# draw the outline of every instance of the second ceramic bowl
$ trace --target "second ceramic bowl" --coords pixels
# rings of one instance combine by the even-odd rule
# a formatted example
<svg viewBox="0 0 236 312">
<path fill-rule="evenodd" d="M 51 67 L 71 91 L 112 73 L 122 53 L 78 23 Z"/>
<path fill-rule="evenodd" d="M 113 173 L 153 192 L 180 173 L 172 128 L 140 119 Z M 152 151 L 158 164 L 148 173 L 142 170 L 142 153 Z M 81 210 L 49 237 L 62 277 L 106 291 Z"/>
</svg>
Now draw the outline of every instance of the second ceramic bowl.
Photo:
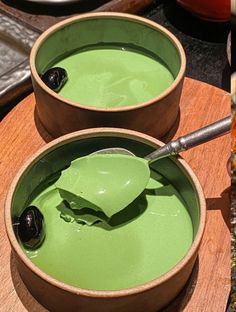
<svg viewBox="0 0 236 312">
<path fill-rule="evenodd" d="M 160 146 L 161 142 L 141 133 L 124 129 L 106 128 L 84 130 L 65 135 L 51 142 L 41 149 L 22 166 L 10 188 L 5 205 L 5 220 L 7 233 L 18 264 L 19 273 L 27 287 L 37 300 L 50 311 L 113 312 L 156 312 L 175 298 L 185 284 L 190 275 L 195 262 L 205 226 L 206 211 L 204 195 L 200 185 L 194 173 L 184 160 L 179 157 L 162 159 L 152 164 L 152 170 L 157 171 L 168 183 L 157 189 L 158 201 L 153 204 L 155 210 L 151 213 L 147 208 L 147 213 L 115 229 L 111 230 L 94 226 L 90 227 L 85 226 L 79 230 L 79 225 L 74 222 L 68 223 L 61 220 L 64 230 L 52 230 L 51 225 L 61 219 L 56 208 L 51 202 L 44 212 L 46 228 L 46 237 L 42 247 L 36 251 L 35 255 L 25 254 L 17 236 L 16 220 L 35 195 L 53 181 L 58 178 L 58 173 L 69 165 L 72 160 L 103 148 L 119 146 L 128 149 L 141 158 Z M 111 284 L 126 280 L 125 284 L 130 283 L 131 278 L 139 279 L 151 269 L 159 269 L 164 263 L 170 266 L 166 273 L 159 276 L 153 275 L 146 280 L 129 287 L 119 287 L 115 291 L 113 286 L 104 287 L 104 282 Z M 184 223 L 179 223 L 180 207 L 177 202 L 172 208 L 170 203 L 175 194 L 165 192 L 169 187 L 169 182 L 178 192 L 178 197 L 185 206 L 191 219 L 191 227 Z M 191 233 L 192 238 L 188 248 L 175 264 L 170 265 L 172 256 L 177 254 L 185 246 L 186 234 Z M 139 222 L 150 213 L 148 224 L 142 229 Z M 48 250 L 43 255 L 43 264 L 33 262 L 42 256 L 44 246 Z M 77 287 L 68 282 L 69 275 L 76 278 Z M 143 247 L 151 241 L 155 244 L 152 250 Z M 133 224 L 132 231 L 123 235 L 126 227 Z M 42 206 L 49 193 L 44 193 L 46 197 L 42 198 L 40 205 L 43 210 Z M 83 283 L 90 277 L 89 286 L 85 287 Z M 98 288 L 90 285 L 98 285 L 99 278 L 103 286 Z M 48 213 L 56 213 L 55 217 L 48 218 Z M 99 242 L 102 232 L 106 239 Z M 149 193 L 149 199 L 153 201 L 153 192 Z M 91 239 L 87 240 L 84 230 L 88 233 Z M 165 235 L 161 239 L 159 234 L 164 231 Z M 165 214 L 170 215 L 166 224 Z M 119 241 L 113 243 L 117 234 Z M 161 255 L 164 249 L 165 261 Z M 143 265 L 151 260 L 150 265 Z M 47 245 L 50 240 L 55 243 Z M 134 206 L 135 212 L 138 207 Z M 136 267 L 134 276 L 133 269 Z M 67 246 L 71 246 L 69 251 Z"/>
<path fill-rule="evenodd" d="M 107 126 L 127 128 L 140 131 L 158 138 L 163 138 L 178 120 L 179 104 L 186 65 L 185 53 L 182 46 L 175 36 L 166 29 L 156 23 L 144 18 L 133 15 L 118 13 L 89 13 L 67 19 L 51 27 L 39 37 L 32 49 L 30 59 L 32 78 L 36 101 L 36 109 L 40 122 L 51 135 L 55 137 L 77 130 L 94 127 Z M 67 61 L 69 69 L 67 82 L 60 93 L 53 92 L 39 77 L 48 69 L 56 65 L 75 54 L 80 57 L 80 62 L 70 64 L 72 59 Z M 73 94 L 70 96 L 65 96 L 64 91 Z M 77 86 L 76 78 L 80 81 Z M 132 98 L 129 102 L 126 97 Z M 170 79 L 166 85 L 166 80 Z"/>
</svg>

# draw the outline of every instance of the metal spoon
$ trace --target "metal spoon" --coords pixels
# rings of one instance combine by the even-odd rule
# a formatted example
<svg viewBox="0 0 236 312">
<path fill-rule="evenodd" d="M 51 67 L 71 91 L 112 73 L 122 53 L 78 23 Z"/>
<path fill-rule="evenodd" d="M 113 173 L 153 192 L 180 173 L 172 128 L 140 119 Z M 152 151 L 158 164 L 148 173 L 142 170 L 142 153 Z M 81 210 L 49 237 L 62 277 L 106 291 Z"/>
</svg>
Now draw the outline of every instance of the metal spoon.
<svg viewBox="0 0 236 312">
<path fill-rule="evenodd" d="M 189 149 L 216 138 L 225 134 L 230 131 L 231 120 L 231 116 L 222 119 L 209 125 L 199 129 L 168 143 L 151 153 L 143 158 L 147 160 L 149 164 L 157 160 L 168 156 L 175 155 L 181 152 Z M 112 148 L 108 148 L 97 151 L 92 154 L 114 154 L 118 153 L 119 154 L 123 154 L 135 156 L 132 152 L 123 148 L 116 147 Z"/>
<path fill-rule="evenodd" d="M 224 134 L 230 130 L 231 117 L 227 117 L 208 126 L 200 129 L 182 137 L 163 146 L 143 158 L 137 157 L 130 151 L 122 148 L 109 148 L 100 150 L 93 153 L 86 157 L 75 160 L 69 168 L 65 170 L 61 177 L 57 182 L 57 187 L 63 191 L 67 191 L 76 195 L 73 199 L 77 206 L 82 199 L 87 201 L 86 207 L 92 208 L 91 204 L 101 208 L 105 214 L 109 217 L 123 209 L 139 196 L 146 187 L 150 179 L 150 171 L 149 164 L 159 159 L 167 156 L 174 155 Z M 63 198 L 70 202 L 70 200 L 65 193 Z M 73 182 L 68 186 L 67 180 Z"/>
</svg>

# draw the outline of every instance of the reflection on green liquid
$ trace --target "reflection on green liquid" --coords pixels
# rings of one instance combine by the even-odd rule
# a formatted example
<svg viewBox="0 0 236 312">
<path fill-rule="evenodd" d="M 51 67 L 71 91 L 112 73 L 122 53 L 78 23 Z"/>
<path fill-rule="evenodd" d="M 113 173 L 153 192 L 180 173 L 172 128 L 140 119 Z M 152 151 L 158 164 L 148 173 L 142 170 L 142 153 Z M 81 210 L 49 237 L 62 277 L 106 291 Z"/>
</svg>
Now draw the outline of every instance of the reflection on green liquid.
<svg viewBox="0 0 236 312">
<path fill-rule="evenodd" d="M 136 286 L 154 279 L 168 271 L 183 258 L 190 247 L 193 239 L 193 232 L 191 220 L 184 203 L 181 197 L 173 186 L 164 182 L 163 177 L 156 173 L 152 172 L 152 178 L 145 191 L 130 205 L 113 217 L 110 222 L 100 222 L 91 226 L 78 223 L 72 219 L 67 222 L 60 216 L 62 211 L 60 207 L 62 200 L 57 190 L 52 184 L 34 198 L 32 203 L 40 208 L 45 218 L 46 230 L 46 238 L 42 246 L 36 251 L 25 251 L 26 255 L 41 269 L 53 277 L 65 283 L 87 289 L 102 290 L 117 290 Z"/>
<path fill-rule="evenodd" d="M 107 47 L 100 48 L 96 47 L 83 50 L 68 56 L 53 65 L 65 68 L 68 74 L 69 79 L 64 87 L 60 90 L 59 94 L 64 97 L 80 104 L 85 105 L 102 108 L 113 108 L 133 105 L 147 101 L 157 96 L 167 89 L 172 83 L 174 79 L 173 75 L 164 63 L 155 56 L 134 49 Z"/>
</svg>

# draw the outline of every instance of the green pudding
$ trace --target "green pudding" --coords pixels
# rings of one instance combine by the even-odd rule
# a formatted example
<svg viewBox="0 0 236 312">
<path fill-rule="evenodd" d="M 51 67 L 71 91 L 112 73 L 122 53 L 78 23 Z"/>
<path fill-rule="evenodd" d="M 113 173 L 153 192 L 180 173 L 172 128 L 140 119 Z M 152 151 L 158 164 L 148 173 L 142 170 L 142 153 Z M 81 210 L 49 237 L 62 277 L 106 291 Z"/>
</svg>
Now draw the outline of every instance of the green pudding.
<svg viewBox="0 0 236 312">
<path fill-rule="evenodd" d="M 193 239 L 193 226 L 185 202 L 175 188 L 162 176 L 157 172 L 152 170 L 150 179 L 144 191 L 130 204 L 107 220 L 99 217 L 94 223 L 82 219 L 73 209 L 68 210 L 56 186 L 58 180 L 49 185 L 45 184 L 44 188 L 36 193 L 30 204 L 37 206 L 44 216 L 46 232 L 46 237 L 40 248 L 36 250 L 27 250 L 22 246 L 25 253 L 37 267 L 58 280 L 77 287 L 96 290 L 118 290 L 136 286 L 152 280 L 166 273 L 183 258 L 191 246 Z M 68 215 L 64 211 L 71 211 Z"/>
<path fill-rule="evenodd" d="M 73 54 L 52 65 L 66 69 L 68 76 L 68 81 L 58 93 L 64 97 L 80 104 L 85 105 L 102 108 L 115 108 L 133 105 L 147 101 L 159 95 L 171 85 L 174 79 L 173 75 L 166 65 L 159 59 L 147 53 L 125 48 L 121 49 L 107 47 L 84 50 Z"/>
</svg>

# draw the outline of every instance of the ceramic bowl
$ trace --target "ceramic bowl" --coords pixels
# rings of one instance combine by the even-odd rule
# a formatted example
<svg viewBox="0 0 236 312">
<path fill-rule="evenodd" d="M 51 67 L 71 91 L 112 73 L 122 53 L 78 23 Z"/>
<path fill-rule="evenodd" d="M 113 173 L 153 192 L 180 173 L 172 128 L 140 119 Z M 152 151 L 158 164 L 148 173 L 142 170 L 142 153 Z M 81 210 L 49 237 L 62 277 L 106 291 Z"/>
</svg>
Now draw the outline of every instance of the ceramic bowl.
<svg viewBox="0 0 236 312">
<path fill-rule="evenodd" d="M 33 46 L 30 57 L 30 63 L 33 85 L 36 101 L 36 111 L 41 123 L 50 135 L 55 137 L 78 130 L 95 127 L 118 127 L 131 129 L 146 133 L 160 139 L 164 137 L 178 121 L 179 105 L 186 65 L 185 53 L 178 39 L 165 28 L 150 20 L 133 15 L 118 13 L 90 13 L 73 17 L 58 23 L 47 30 L 40 36 Z M 54 92 L 44 84 L 39 76 L 53 63 L 78 50 L 88 46 L 102 44 L 106 45 L 114 44 L 120 49 L 128 45 L 146 51 L 166 64 L 174 78 L 173 82 L 161 93 L 147 101 L 128 106 L 107 108 L 91 107 L 85 103 L 81 103 L 70 100 Z M 95 91 L 94 97 L 98 96 Z"/>
<path fill-rule="evenodd" d="M 162 159 L 151 166 L 158 166 L 158 171 L 166 177 L 172 183 L 182 196 L 187 206 L 192 221 L 194 237 L 192 244 L 184 257 L 169 271 L 156 279 L 135 287 L 113 291 L 100 291 L 83 289 L 65 284 L 53 278 L 35 266 L 22 250 L 12 226 L 16 216 L 20 213 L 33 190 L 48 177 L 69 164 L 71 160 L 90 153 L 102 148 L 118 146 L 130 149 L 135 154 L 142 157 L 163 144 L 158 140 L 135 131 L 113 128 L 93 128 L 68 134 L 53 141 L 42 148 L 24 164 L 14 179 L 7 196 L 5 208 L 5 223 L 8 236 L 12 249 L 17 261 L 17 266 L 22 279 L 29 290 L 36 299 L 50 311 L 67 311 L 96 312 L 100 306 L 103 312 L 156 312 L 174 299 L 184 286 L 190 275 L 196 260 L 205 225 L 206 209 L 204 195 L 196 176 L 186 162 L 180 157 Z M 166 171 L 167 165 L 170 170 Z"/>
</svg>

